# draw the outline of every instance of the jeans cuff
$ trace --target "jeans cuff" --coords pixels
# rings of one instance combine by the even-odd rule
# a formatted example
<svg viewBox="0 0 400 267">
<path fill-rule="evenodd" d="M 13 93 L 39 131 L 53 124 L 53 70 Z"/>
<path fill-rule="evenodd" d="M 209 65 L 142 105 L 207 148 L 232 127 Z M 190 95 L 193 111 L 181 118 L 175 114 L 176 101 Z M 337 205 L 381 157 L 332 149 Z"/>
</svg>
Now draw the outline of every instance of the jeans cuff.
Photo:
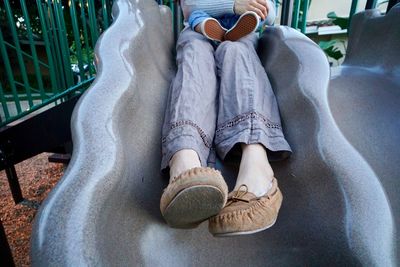
<svg viewBox="0 0 400 267">
<path fill-rule="evenodd" d="M 207 166 L 207 161 L 210 151 L 209 145 L 204 142 L 203 139 L 195 128 L 186 125 L 184 126 L 178 127 L 171 130 L 168 134 L 162 141 L 162 156 L 161 169 L 163 170 L 169 166 L 169 163 L 173 155 L 177 152 L 183 149 L 191 149 L 197 152 L 202 166 Z"/>
<path fill-rule="evenodd" d="M 216 149 L 219 156 L 224 159 L 234 146 L 239 143 L 252 144 L 262 144 L 267 150 L 268 156 L 271 161 L 283 159 L 289 157 L 292 151 L 284 136 L 280 125 L 268 122 L 266 122 L 264 118 L 257 116 L 252 113 L 250 116 L 244 115 L 219 127 L 218 127 L 215 140 Z"/>
</svg>

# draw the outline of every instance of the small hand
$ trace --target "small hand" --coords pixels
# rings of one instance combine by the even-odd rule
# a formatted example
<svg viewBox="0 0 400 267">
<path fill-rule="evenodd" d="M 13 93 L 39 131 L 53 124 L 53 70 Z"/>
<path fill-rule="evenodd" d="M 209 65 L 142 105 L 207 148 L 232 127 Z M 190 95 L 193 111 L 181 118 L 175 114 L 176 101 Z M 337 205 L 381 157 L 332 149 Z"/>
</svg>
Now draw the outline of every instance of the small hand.
<svg viewBox="0 0 400 267">
<path fill-rule="evenodd" d="M 239 14 L 240 15 L 246 12 L 247 11 L 252 11 L 259 15 L 263 21 L 267 17 L 268 13 L 268 9 L 267 5 L 266 0 L 235 0 L 234 6 L 234 10 L 235 14 Z"/>
</svg>

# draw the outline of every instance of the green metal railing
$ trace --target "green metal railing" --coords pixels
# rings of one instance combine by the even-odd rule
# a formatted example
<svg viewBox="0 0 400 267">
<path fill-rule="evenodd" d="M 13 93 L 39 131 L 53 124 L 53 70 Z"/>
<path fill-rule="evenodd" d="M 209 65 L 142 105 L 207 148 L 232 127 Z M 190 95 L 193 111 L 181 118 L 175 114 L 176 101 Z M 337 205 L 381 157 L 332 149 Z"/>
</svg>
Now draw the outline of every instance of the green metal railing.
<svg viewBox="0 0 400 267">
<path fill-rule="evenodd" d="M 112 23 L 111 12 L 112 0 L 3 0 L 0 4 L 0 104 L 0 126 L 3 126 L 49 104 L 59 104 L 75 93 L 80 93 L 88 87 L 95 76 L 96 71 L 94 65 L 94 48 L 99 35 Z M 276 0 L 277 7 L 282 5 L 282 1 L 290 1 L 291 8 L 287 9 L 291 12 L 290 26 L 306 34 L 307 19 L 309 7 L 312 0 Z M 160 4 L 168 5 L 173 13 L 174 33 L 176 38 L 182 26 L 182 15 L 176 0 L 155 0 Z M 349 14 L 350 20 L 356 11 L 358 0 L 353 0 Z M 378 0 L 368 0 L 367 6 L 373 7 L 377 5 Z M 286 7 L 288 2 L 283 2 Z"/>
<path fill-rule="evenodd" d="M 312 1 L 310 0 L 294 0 L 293 5 L 293 12 L 292 19 L 290 25 L 292 28 L 299 29 L 302 33 L 306 33 L 307 22 L 308 12 L 310 5 Z M 359 0 L 352 0 L 348 18 L 348 24 L 350 24 L 351 19 L 354 14 L 356 13 Z M 378 4 L 379 0 L 368 0 L 367 3 L 366 8 L 376 8 Z M 379 1 L 382 2 L 388 2 L 386 1 Z"/>
<path fill-rule="evenodd" d="M 94 48 L 99 35 L 111 24 L 111 12 L 112 0 L 3 0 L 0 4 L 0 63 L 0 101 L 1 105 L 0 118 L 0 127 L 20 118 L 29 113 L 51 103 L 57 104 L 63 101 L 71 95 L 87 88 L 95 76 L 94 59 Z"/>
</svg>

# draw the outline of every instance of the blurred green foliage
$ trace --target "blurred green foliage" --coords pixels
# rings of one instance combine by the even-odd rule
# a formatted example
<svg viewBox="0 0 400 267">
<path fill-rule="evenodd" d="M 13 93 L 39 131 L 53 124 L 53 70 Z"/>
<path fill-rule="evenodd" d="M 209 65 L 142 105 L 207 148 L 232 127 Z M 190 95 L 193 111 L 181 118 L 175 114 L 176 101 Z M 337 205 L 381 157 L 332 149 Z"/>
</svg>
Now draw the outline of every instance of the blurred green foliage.
<svg viewBox="0 0 400 267">
<path fill-rule="evenodd" d="M 340 26 L 343 29 L 348 29 L 349 25 L 349 18 L 347 17 L 340 17 L 334 12 L 329 12 L 327 15 L 328 18 L 332 19 L 332 22 L 336 25 Z"/>
<path fill-rule="evenodd" d="M 327 56 L 337 60 L 341 59 L 344 55 L 336 46 L 338 42 L 341 42 L 338 40 L 332 40 L 328 41 L 321 41 L 320 40 L 319 45 L 323 51 L 324 51 Z"/>
</svg>

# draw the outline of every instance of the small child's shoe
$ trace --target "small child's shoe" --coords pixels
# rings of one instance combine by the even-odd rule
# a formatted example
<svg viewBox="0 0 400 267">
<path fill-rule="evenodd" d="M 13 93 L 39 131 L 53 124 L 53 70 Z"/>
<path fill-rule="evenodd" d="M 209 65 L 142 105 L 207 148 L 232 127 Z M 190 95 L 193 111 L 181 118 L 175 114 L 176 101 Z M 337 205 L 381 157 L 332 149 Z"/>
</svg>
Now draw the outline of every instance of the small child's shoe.
<svg viewBox="0 0 400 267">
<path fill-rule="evenodd" d="M 251 11 L 247 11 L 239 17 L 239 18 L 235 25 L 225 33 L 224 40 L 232 41 L 236 41 L 249 34 L 255 31 L 257 28 L 259 24 L 260 19 L 259 17 L 255 12 Z"/>
<path fill-rule="evenodd" d="M 222 27 L 218 20 L 217 20 L 213 18 L 207 18 L 207 19 L 203 21 L 200 25 L 201 29 L 201 32 L 204 36 L 213 41 L 222 42 L 224 41 L 224 36 L 226 32 L 226 29 Z"/>
</svg>

